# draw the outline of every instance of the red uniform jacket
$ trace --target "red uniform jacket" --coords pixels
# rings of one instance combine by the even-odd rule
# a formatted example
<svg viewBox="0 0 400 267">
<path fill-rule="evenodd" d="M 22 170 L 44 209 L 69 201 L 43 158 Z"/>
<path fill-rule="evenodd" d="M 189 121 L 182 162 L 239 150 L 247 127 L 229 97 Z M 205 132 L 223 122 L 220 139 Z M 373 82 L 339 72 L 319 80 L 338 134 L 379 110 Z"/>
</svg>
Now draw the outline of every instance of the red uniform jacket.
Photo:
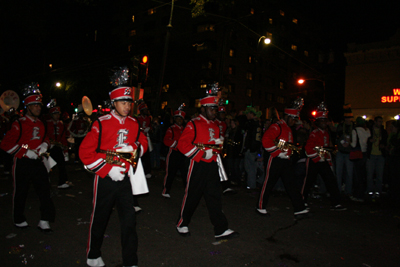
<svg viewBox="0 0 400 267">
<path fill-rule="evenodd" d="M 178 144 L 178 148 L 181 153 L 197 162 L 202 161 L 209 162 L 216 161 L 217 156 L 215 155 L 211 158 L 207 160 L 202 157 L 205 152 L 194 145 L 199 143 L 206 144 L 211 144 L 215 145 L 215 140 L 219 138 L 219 128 L 215 122 L 207 119 L 203 115 L 199 115 L 199 116 L 191 120 L 186 126 L 179 140 Z M 218 152 L 217 150 L 214 151 Z"/>
<path fill-rule="evenodd" d="M 50 140 L 50 142 L 57 142 L 62 144 L 62 145 L 67 147 L 68 145 L 66 135 L 67 130 L 66 132 L 65 126 L 63 122 L 59 120 L 57 122 L 51 119 L 49 120 L 47 120 L 47 135 Z"/>
<path fill-rule="evenodd" d="M 105 162 L 106 154 L 104 153 L 98 153 L 97 149 L 99 145 L 99 134 L 101 131 L 101 140 L 99 149 L 107 151 L 108 150 L 114 151 L 121 148 L 131 145 L 135 149 L 140 146 L 141 154 L 145 153 L 147 149 L 147 139 L 144 134 L 140 131 L 138 123 L 136 119 L 128 116 L 123 118 L 117 116 L 113 110 L 110 114 L 99 117 L 99 121 L 95 121 L 90 131 L 83 140 L 79 150 L 79 156 L 88 169 L 94 172 L 102 178 L 106 177 L 109 172 L 114 165 Z M 126 171 L 128 171 L 130 164 L 126 163 L 127 168 Z M 98 125 L 100 120 L 101 126 Z"/>
<path fill-rule="evenodd" d="M 18 158 L 22 158 L 25 154 L 28 149 L 21 146 L 27 145 L 29 149 L 33 150 L 37 149 L 39 145 L 45 142 L 49 145 L 49 140 L 46 134 L 45 126 L 42 121 L 38 119 L 34 120 L 33 117 L 25 116 L 20 118 L 13 123 L 11 128 L 6 134 L 4 138 L 1 143 L 0 147 L 8 153 Z"/>
<path fill-rule="evenodd" d="M 266 151 L 270 153 L 272 157 L 276 157 L 283 151 L 278 148 L 275 143 L 277 141 L 280 139 L 290 143 L 293 143 L 293 136 L 291 128 L 289 127 L 283 119 L 281 119 L 275 123 L 270 126 L 264 134 L 262 140 L 262 144 Z M 291 155 L 291 151 L 290 148 L 287 152 L 287 155 Z"/>
<path fill-rule="evenodd" d="M 305 151 L 307 156 L 316 163 L 316 162 L 320 161 L 321 157 L 318 154 L 314 149 L 317 146 L 328 147 L 330 142 L 329 135 L 328 131 L 326 130 L 324 131 L 318 128 L 312 131 L 309 137 L 305 146 Z M 328 153 L 324 155 L 326 156 L 325 157 L 328 162 L 331 161 L 330 154 Z"/>
<path fill-rule="evenodd" d="M 138 121 L 141 129 L 144 130 L 145 130 L 145 129 L 150 127 L 151 130 L 151 116 L 145 116 L 139 115 L 137 118 Z"/>
<path fill-rule="evenodd" d="M 183 126 L 179 126 L 176 124 L 174 124 L 168 128 L 164 137 L 163 141 L 165 146 L 169 147 L 174 150 L 178 150 L 177 147 L 178 141 L 183 131 L 184 127 Z"/>
<path fill-rule="evenodd" d="M 72 120 L 71 123 L 69 130 L 72 136 L 77 137 L 83 137 L 88 127 L 88 123 L 83 119 L 79 117 L 77 118 L 79 119 Z"/>
<path fill-rule="evenodd" d="M 217 119 L 215 119 L 215 122 L 218 126 L 220 130 L 220 137 L 226 138 L 225 137 L 227 127 L 226 123 L 223 121 L 221 121 Z"/>
</svg>

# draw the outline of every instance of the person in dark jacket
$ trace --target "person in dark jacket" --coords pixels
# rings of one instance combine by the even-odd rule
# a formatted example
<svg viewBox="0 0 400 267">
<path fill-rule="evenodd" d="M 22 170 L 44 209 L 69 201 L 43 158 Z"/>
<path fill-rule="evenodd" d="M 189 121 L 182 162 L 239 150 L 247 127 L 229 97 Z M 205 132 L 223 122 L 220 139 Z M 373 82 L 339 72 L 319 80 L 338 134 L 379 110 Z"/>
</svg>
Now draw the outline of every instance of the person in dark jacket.
<svg viewBox="0 0 400 267">
<path fill-rule="evenodd" d="M 371 137 L 368 139 L 367 146 L 367 193 L 371 196 L 379 196 L 382 192 L 382 184 L 385 162 L 385 150 L 387 142 L 388 135 L 386 131 L 383 127 L 383 120 L 381 116 L 375 117 L 373 126 L 370 129 Z M 374 173 L 376 175 L 375 184 L 374 181 Z"/>
<path fill-rule="evenodd" d="M 248 107 L 245 112 L 248 120 L 245 126 L 245 135 L 244 154 L 244 158 L 245 168 L 247 175 L 247 189 L 255 189 L 257 184 L 257 159 L 261 149 L 262 143 L 261 144 L 262 134 L 262 127 L 260 123 L 259 117 L 261 116 L 261 111 L 257 111 L 252 107 Z"/>
</svg>

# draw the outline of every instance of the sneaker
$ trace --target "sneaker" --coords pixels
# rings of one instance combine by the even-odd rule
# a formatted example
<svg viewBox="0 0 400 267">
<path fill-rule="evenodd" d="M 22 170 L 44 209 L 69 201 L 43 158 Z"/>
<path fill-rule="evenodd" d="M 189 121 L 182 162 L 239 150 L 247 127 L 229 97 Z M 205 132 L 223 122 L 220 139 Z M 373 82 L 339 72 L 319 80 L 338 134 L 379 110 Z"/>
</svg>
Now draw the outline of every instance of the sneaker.
<svg viewBox="0 0 400 267">
<path fill-rule="evenodd" d="M 38 229 L 42 232 L 48 234 L 52 234 L 53 230 L 51 229 L 48 221 L 40 220 L 38 225 Z"/>
<path fill-rule="evenodd" d="M 17 227 L 18 228 L 19 228 L 23 229 L 29 227 L 28 223 L 25 221 L 21 223 L 16 224 L 18 223 L 13 224 Z"/>
<path fill-rule="evenodd" d="M 343 206 L 339 204 L 331 208 L 332 211 L 343 211 L 348 209 L 344 207 Z"/>
<path fill-rule="evenodd" d="M 351 198 L 349 199 L 355 202 L 358 202 L 363 203 L 364 201 L 365 200 L 361 198 L 357 198 L 353 196 L 348 197 Z"/>
<path fill-rule="evenodd" d="M 165 198 L 170 198 L 170 194 L 166 193 L 167 194 L 163 194 L 161 195 Z"/>
<path fill-rule="evenodd" d="M 138 206 L 134 206 L 135 212 L 136 213 L 138 213 L 142 211 L 142 208 Z"/>
<path fill-rule="evenodd" d="M 264 216 L 270 216 L 270 212 L 269 214 L 266 209 L 260 209 L 256 208 L 257 215 L 258 214 Z"/>
<path fill-rule="evenodd" d="M 105 266 L 105 264 L 101 257 L 100 257 L 96 259 L 87 259 L 87 265 L 91 266 L 92 267 L 98 267 Z"/>
<path fill-rule="evenodd" d="M 145 177 L 148 179 L 152 177 L 153 176 L 149 173 L 148 175 L 147 173 Z"/>
<path fill-rule="evenodd" d="M 66 183 L 63 184 L 58 186 L 59 189 L 65 189 L 70 187 L 70 185 Z"/>
<path fill-rule="evenodd" d="M 189 236 L 190 236 L 190 234 L 189 230 L 187 226 L 182 226 L 184 227 L 176 227 L 177 230 L 180 235 L 184 237 Z"/>
<path fill-rule="evenodd" d="M 234 189 L 230 188 L 228 188 L 224 190 L 223 193 L 224 195 L 235 194 L 237 193 Z"/>
<path fill-rule="evenodd" d="M 301 211 L 295 212 L 294 211 L 294 216 L 296 220 L 298 220 L 310 217 L 311 215 L 311 214 L 307 208 Z"/>
<path fill-rule="evenodd" d="M 227 229 L 226 231 L 219 235 L 215 235 L 215 239 L 218 240 L 229 239 L 234 238 L 239 236 L 239 233 L 234 231 L 230 229 Z"/>
</svg>

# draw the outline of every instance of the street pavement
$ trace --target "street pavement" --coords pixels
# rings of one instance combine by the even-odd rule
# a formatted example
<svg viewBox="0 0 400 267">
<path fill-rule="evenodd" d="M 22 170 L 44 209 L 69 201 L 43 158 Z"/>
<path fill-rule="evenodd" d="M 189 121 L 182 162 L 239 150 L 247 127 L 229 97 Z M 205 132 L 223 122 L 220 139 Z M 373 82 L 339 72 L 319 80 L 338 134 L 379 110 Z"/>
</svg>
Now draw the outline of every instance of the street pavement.
<svg viewBox="0 0 400 267">
<path fill-rule="evenodd" d="M 342 204 L 348 207 L 347 211 L 331 211 L 328 199 L 324 196 L 311 199 L 310 206 L 313 216 L 299 221 L 294 220 L 292 207 L 286 194 L 278 192 L 271 197 L 267 208 L 272 216 L 266 218 L 255 213 L 257 191 L 250 191 L 243 187 L 236 187 L 237 194 L 223 196 L 223 209 L 229 221 L 229 227 L 241 234 L 238 238 L 216 242 L 204 201 L 200 202 L 189 226 L 191 237 L 181 237 L 176 231 L 175 226 L 184 192 L 180 178 L 174 182 L 170 200 L 161 197 L 162 183 L 165 171 L 153 171 L 153 177 L 147 180 L 151 193 L 138 198 L 143 211 L 137 215 L 137 229 L 139 240 L 139 266 L 144 267 L 168 266 L 174 267 L 231 266 L 355 266 L 365 267 L 400 266 L 400 210 L 384 198 L 376 202 L 358 203 L 344 200 Z M 0 221 L 1 225 L 0 266 L 38 266 L 61 267 L 86 266 L 86 246 L 92 203 L 93 176 L 78 165 L 72 163 L 67 166 L 69 179 L 73 183 L 73 187 L 63 190 L 57 190 L 57 167 L 51 174 L 53 200 L 57 211 L 56 222 L 51 225 L 54 232 L 51 236 L 39 231 L 36 227 L 39 220 L 39 202 L 37 196 L 31 186 L 26 206 L 26 214 L 30 227 L 22 230 L 14 227 L 11 220 L 12 190 L 12 178 L 2 175 L 0 179 Z M 112 215 L 105 234 L 102 248 L 103 258 L 107 267 L 122 266 L 119 223 L 116 210 Z"/>
</svg>

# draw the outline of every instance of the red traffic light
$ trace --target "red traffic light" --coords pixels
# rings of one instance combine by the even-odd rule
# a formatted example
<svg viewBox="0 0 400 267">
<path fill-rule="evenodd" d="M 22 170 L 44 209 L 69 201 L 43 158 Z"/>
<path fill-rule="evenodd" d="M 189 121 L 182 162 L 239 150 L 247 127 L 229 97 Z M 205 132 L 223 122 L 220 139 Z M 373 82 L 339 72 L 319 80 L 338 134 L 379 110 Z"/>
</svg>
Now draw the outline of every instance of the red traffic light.
<svg viewBox="0 0 400 267">
<path fill-rule="evenodd" d="M 312 112 L 311 114 L 315 117 L 317 112 L 315 110 L 313 111 Z"/>
<path fill-rule="evenodd" d="M 146 64 L 148 61 L 148 56 L 146 55 L 142 57 L 141 64 Z"/>
</svg>

